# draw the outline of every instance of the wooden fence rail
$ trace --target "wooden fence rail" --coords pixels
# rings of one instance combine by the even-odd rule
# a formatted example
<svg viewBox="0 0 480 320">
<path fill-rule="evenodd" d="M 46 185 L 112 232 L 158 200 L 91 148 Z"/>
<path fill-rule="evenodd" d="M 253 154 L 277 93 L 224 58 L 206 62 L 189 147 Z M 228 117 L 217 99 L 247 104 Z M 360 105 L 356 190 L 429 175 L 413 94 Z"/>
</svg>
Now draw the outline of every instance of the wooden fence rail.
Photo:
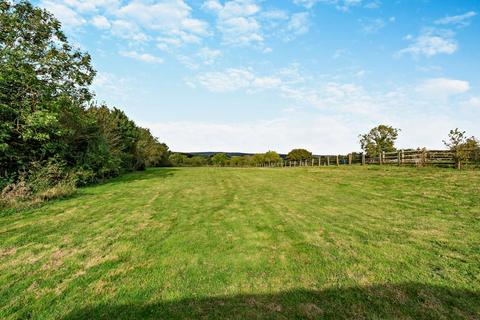
<svg viewBox="0 0 480 320">
<path fill-rule="evenodd" d="M 420 167 L 427 166 L 454 167 L 460 168 L 465 166 L 470 167 L 480 167 L 480 150 L 473 150 L 469 151 L 466 158 L 460 161 L 455 151 L 447 150 L 434 150 L 420 149 L 418 150 L 399 150 L 392 152 L 384 152 L 374 157 L 361 153 L 352 153 L 345 155 L 316 155 L 311 160 L 299 161 L 282 160 L 282 162 L 276 165 L 284 167 L 311 166 L 328 166 L 335 165 L 335 166 L 356 164 L 367 165 L 381 165 L 416 166 Z"/>
</svg>

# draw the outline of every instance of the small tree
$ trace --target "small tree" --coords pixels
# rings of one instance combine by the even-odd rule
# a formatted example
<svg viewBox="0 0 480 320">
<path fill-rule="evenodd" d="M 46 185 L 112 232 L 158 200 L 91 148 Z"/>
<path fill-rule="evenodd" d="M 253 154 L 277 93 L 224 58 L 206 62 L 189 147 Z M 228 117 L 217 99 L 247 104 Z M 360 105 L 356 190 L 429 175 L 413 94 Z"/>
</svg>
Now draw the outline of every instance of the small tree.
<svg viewBox="0 0 480 320">
<path fill-rule="evenodd" d="M 278 163 L 281 159 L 280 155 L 277 152 L 273 151 L 269 151 L 265 153 L 264 158 L 265 162 L 272 166 L 272 164 Z"/>
<path fill-rule="evenodd" d="M 222 153 L 218 153 L 213 156 L 211 160 L 214 165 L 219 166 L 224 166 L 227 164 L 228 160 L 228 158 L 226 154 Z"/>
<path fill-rule="evenodd" d="M 398 136 L 400 130 L 386 125 L 380 125 L 370 130 L 367 134 L 359 135 L 361 147 L 367 155 L 374 157 L 377 156 L 383 152 L 390 152 L 396 150 L 394 144 Z"/>
<path fill-rule="evenodd" d="M 238 167 L 236 166 L 241 166 L 242 164 L 241 165 L 242 158 L 239 156 L 233 156 L 230 160 L 230 165 L 233 166 Z"/>
<path fill-rule="evenodd" d="M 310 151 L 303 149 L 294 149 L 290 151 L 287 156 L 288 160 L 293 161 L 300 161 L 311 160 L 312 158 L 312 154 Z"/>
<path fill-rule="evenodd" d="M 207 163 L 207 159 L 205 157 L 201 156 L 195 156 L 189 159 L 189 163 L 193 166 L 198 167 L 205 166 Z"/>
<path fill-rule="evenodd" d="M 253 164 L 257 166 L 263 166 L 265 162 L 265 154 L 261 153 L 259 153 L 254 155 L 253 154 L 252 160 Z"/>
<path fill-rule="evenodd" d="M 468 161 L 480 147 L 479 141 L 474 137 L 467 138 L 465 131 L 461 131 L 457 128 L 450 131 L 448 137 L 448 141 L 443 140 L 443 143 L 453 152 L 456 165 L 458 169 L 462 169 L 461 168 L 462 163 Z"/>
<path fill-rule="evenodd" d="M 183 154 L 179 153 L 173 153 L 169 156 L 169 160 L 172 166 L 184 166 L 188 165 L 189 160 L 187 156 Z"/>
</svg>

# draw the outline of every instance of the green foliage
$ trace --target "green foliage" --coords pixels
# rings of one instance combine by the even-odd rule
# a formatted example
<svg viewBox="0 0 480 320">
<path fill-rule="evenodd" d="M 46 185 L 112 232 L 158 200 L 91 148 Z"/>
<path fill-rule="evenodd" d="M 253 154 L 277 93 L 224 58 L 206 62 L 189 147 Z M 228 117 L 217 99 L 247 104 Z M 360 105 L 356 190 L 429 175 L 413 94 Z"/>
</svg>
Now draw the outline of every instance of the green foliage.
<svg viewBox="0 0 480 320">
<path fill-rule="evenodd" d="M 40 171 L 31 169 L 37 164 L 56 163 L 67 171 L 78 172 L 78 184 L 87 184 L 133 170 L 142 170 L 149 166 L 167 165 L 169 152 L 167 146 L 161 143 L 146 129 L 140 128 L 119 109 L 110 109 L 105 106 L 95 106 L 92 102 L 93 94 L 88 90 L 95 75 L 89 55 L 72 47 L 63 33 L 59 21 L 45 10 L 34 7 L 26 1 L 14 2 L 0 0 L 0 184 L 1 188 L 24 181 L 32 188 L 32 192 L 40 194 L 35 185 L 45 178 L 44 183 L 48 184 L 48 177 L 41 175 L 37 177 Z M 66 176 L 62 176 L 64 183 L 71 184 Z"/>
<path fill-rule="evenodd" d="M 222 153 L 217 153 L 219 154 L 215 154 L 211 159 L 212 164 L 213 164 L 217 166 L 224 166 L 227 164 L 228 160 L 228 158 L 226 154 Z"/>
<path fill-rule="evenodd" d="M 267 162 L 270 166 L 271 165 L 275 164 L 281 161 L 281 157 L 280 156 L 277 152 L 273 151 L 268 151 L 269 152 L 266 152 L 264 157 L 266 164 Z"/>
<path fill-rule="evenodd" d="M 398 136 L 400 130 L 386 125 L 380 125 L 370 130 L 368 133 L 359 136 L 360 140 L 361 147 L 367 155 L 373 157 L 377 156 L 383 152 L 390 152 L 396 150 L 394 144 Z"/>
<path fill-rule="evenodd" d="M 19 180 L 4 187 L 0 195 L 0 207 L 23 208 L 30 206 L 43 201 L 66 196 L 75 193 L 77 182 L 77 177 L 75 172 L 67 167 L 65 161 L 53 158 L 47 161 L 31 163 L 27 172 L 21 172 Z"/>
<path fill-rule="evenodd" d="M 448 141 L 442 141 L 450 150 L 454 152 L 455 161 L 458 168 L 460 168 L 462 164 L 466 162 L 470 159 L 474 157 L 474 155 L 478 154 L 480 150 L 480 142 L 474 137 L 467 137 L 465 131 L 461 131 L 457 128 L 450 131 L 448 137 Z"/>
<path fill-rule="evenodd" d="M 288 160 L 293 161 L 300 161 L 311 160 L 312 158 L 312 154 L 310 151 L 303 149 L 294 149 L 290 151 L 287 156 Z"/>
<path fill-rule="evenodd" d="M 187 156 L 183 154 L 179 153 L 172 153 L 169 157 L 169 162 L 174 166 L 188 166 L 189 164 L 189 160 Z"/>
<path fill-rule="evenodd" d="M 229 165 L 230 163 L 230 166 L 236 167 L 241 166 L 243 165 L 243 161 L 242 157 L 238 156 L 233 156 L 230 160 Z"/>
</svg>

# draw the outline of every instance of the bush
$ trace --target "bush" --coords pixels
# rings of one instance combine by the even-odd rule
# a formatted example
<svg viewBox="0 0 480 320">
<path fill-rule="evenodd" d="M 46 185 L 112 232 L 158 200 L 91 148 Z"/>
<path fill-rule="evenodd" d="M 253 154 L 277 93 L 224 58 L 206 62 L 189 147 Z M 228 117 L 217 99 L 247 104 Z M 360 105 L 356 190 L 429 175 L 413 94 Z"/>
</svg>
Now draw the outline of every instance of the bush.
<svg viewBox="0 0 480 320">
<path fill-rule="evenodd" d="M 30 170 L 26 173 L 22 173 L 17 182 L 9 184 L 3 189 L 0 195 L 0 207 L 7 208 L 23 208 L 45 201 L 70 195 L 75 193 L 79 175 L 67 170 L 64 162 L 55 159 L 42 163 L 32 163 Z"/>
</svg>

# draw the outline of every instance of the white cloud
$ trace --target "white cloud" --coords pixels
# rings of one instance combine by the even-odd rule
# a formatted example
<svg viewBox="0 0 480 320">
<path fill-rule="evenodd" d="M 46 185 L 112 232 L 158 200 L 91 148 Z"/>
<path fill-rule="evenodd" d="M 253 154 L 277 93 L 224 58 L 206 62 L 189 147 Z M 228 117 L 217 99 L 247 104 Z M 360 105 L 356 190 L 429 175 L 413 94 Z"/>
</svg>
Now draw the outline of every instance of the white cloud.
<svg viewBox="0 0 480 320">
<path fill-rule="evenodd" d="M 331 5 L 335 6 L 338 10 L 346 12 L 347 11 L 351 8 L 362 4 L 362 0 L 293 0 L 294 4 L 301 5 L 309 9 L 313 7 L 316 3 L 319 3 Z M 370 4 L 369 8 L 370 7 L 373 8 L 374 4 Z"/>
<path fill-rule="evenodd" d="M 411 45 L 399 51 L 397 55 L 409 54 L 413 56 L 418 56 L 422 55 L 427 57 L 431 57 L 440 54 L 448 54 L 450 55 L 457 51 L 458 47 L 457 43 L 453 37 L 454 33 L 448 30 L 444 30 L 426 29 L 416 38 L 412 38 L 411 36 L 408 36 L 404 39 L 412 41 Z"/>
<path fill-rule="evenodd" d="M 288 13 L 282 10 L 274 9 L 273 10 L 265 11 L 261 13 L 261 17 L 264 19 L 271 20 L 287 20 L 290 18 L 289 17 Z"/>
<path fill-rule="evenodd" d="M 99 15 L 92 17 L 91 23 L 96 27 L 100 29 L 108 29 L 112 26 L 111 25 L 107 18 L 103 16 Z"/>
<path fill-rule="evenodd" d="M 463 106 L 471 108 L 476 108 L 480 110 L 480 96 L 473 96 L 469 98 L 469 99 L 462 102 L 462 106 Z"/>
<path fill-rule="evenodd" d="M 366 4 L 365 5 L 364 7 L 368 9 L 376 9 L 380 8 L 381 4 L 380 0 L 376 0 L 372 1 Z"/>
<path fill-rule="evenodd" d="M 296 35 L 301 35 L 307 33 L 309 30 L 309 13 L 307 12 L 299 12 L 301 13 L 296 13 L 292 15 L 289 21 L 286 29 L 290 36 L 291 38 L 291 34 Z"/>
<path fill-rule="evenodd" d="M 197 53 L 192 56 L 178 55 L 177 57 L 179 61 L 190 69 L 195 70 L 199 68 L 201 64 L 206 65 L 211 65 L 215 63 L 218 58 L 222 55 L 221 51 L 216 49 L 212 49 L 207 47 L 202 47 Z"/>
<path fill-rule="evenodd" d="M 253 91 L 278 87 L 281 83 L 281 79 L 271 76 L 261 77 L 254 74 L 251 70 L 230 68 L 224 71 L 216 72 L 208 72 L 197 77 L 196 82 L 208 90 L 214 92 L 226 92 L 244 89 L 248 91 Z"/>
<path fill-rule="evenodd" d="M 85 24 L 86 20 L 74 10 L 64 4 L 53 1 L 42 1 L 40 5 L 55 15 L 56 18 L 64 25 L 68 27 L 77 27 Z"/>
<path fill-rule="evenodd" d="M 432 79 L 427 79 L 417 86 L 416 91 L 422 95 L 432 99 L 444 99 L 450 96 L 467 92 L 471 88 L 468 81 L 443 78 L 434 78 Z"/>
<path fill-rule="evenodd" d="M 116 20 L 111 23 L 111 30 L 112 34 L 120 38 L 127 39 L 136 42 L 144 42 L 150 40 L 149 36 L 142 32 L 140 28 L 135 24 L 129 21 L 125 20 Z"/>
<path fill-rule="evenodd" d="M 261 10 L 254 0 L 233 0 L 225 2 L 223 5 L 217 0 L 209 0 L 204 2 L 202 7 L 207 10 L 215 13 L 217 17 L 217 29 L 222 33 L 224 43 L 232 45 L 239 45 L 262 44 L 264 39 L 261 29 L 261 25 L 255 15 Z"/>
<path fill-rule="evenodd" d="M 154 63 L 159 64 L 163 63 L 163 59 L 159 57 L 146 53 L 139 53 L 135 51 L 120 51 L 119 54 L 125 57 L 131 58 L 140 61 L 148 63 Z"/>
<path fill-rule="evenodd" d="M 129 19 L 136 22 L 141 25 L 146 29 L 153 30 L 157 30 L 169 32 L 177 32 L 181 30 L 187 32 L 204 35 L 208 33 L 207 29 L 208 25 L 203 21 L 191 18 L 191 8 L 182 0 L 177 0 L 175 1 L 166 1 L 155 3 L 147 3 L 136 1 L 130 3 L 120 8 L 117 13 L 118 16 Z"/>
<path fill-rule="evenodd" d="M 120 4 L 120 0 L 64 0 L 60 1 L 76 10 L 76 11 L 84 13 L 88 13 L 95 12 L 101 9 L 113 11 L 117 9 Z"/>
<path fill-rule="evenodd" d="M 108 102 L 114 105 L 123 105 L 134 93 L 138 91 L 138 85 L 132 82 L 132 80 L 119 75 L 114 74 L 105 72 L 98 72 L 93 82 L 92 87 L 93 91 L 99 96 L 105 97 L 109 97 Z"/>
<path fill-rule="evenodd" d="M 222 55 L 221 51 L 219 50 L 212 49 L 205 47 L 199 50 L 198 57 L 199 57 L 203 60 L 204 64 L 205 64 L 209 65 L 214 63 L 216 59 Z"/>
<path fill-rule="evenodd" d="M 192 17 L 192 8 L 183 0 L 162 0 L 158 1 L 142 0 L 136 0 L 125 2 L 118 0 L 42 0 L 41 5 L 55 14 L 65 25 L 76 27 L 84 25 L 89 21 L 95 27 L 106 30 L 110 29 L 111 34 L 117 37 L 130 40 L 129 46 L 136 44 L 132 42 L 144 42 L 159 38 L 176 39 L 179 46 L 192 43 L 199 44 L 203 38 L 210 35 L 208 22 Z M 167 47 L 169 41 L 165 41 L 160 45 Z"/>
<path fill-rule="evenodd" d="M 366 34 L 373 34 L 377 33 L 386 26 L 386 24 L 384 20 L 380 18 L 375 18 L 377 19 L 360 19 L 359 21 L 361 25 L 361 31 Z"/>
<path fill-rule="evenodd" d="M 471 20 L 471 18 L 476 17 L 477 13 L 473 11 L 470 11 L 466 13 L 461 15 L 451 16 L 447 16 L 441 19 L 439 19 L 434 22 L 435 24 L 444 25 L 453 25 L 466 26 L 470 24 Z"/>
</svg>

